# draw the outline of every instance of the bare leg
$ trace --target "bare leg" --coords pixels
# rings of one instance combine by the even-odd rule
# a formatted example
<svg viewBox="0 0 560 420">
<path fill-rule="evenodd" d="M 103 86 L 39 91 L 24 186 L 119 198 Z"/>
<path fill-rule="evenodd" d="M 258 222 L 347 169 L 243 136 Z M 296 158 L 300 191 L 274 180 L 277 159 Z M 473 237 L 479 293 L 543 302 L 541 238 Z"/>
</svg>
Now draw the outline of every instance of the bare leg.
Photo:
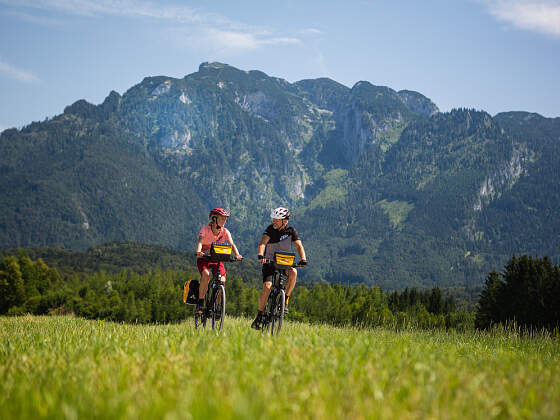
<svg viewBox="0 0 560 420">
<path fill-rule="evenodd" d="M 211 275 L 210 270 L 206 269 L 202 271 L 201 276 L 201 281 L 199 291 L 199 299 L 204 299 L 205 296 L 207 292 L 210 278 Z"/>
<path fill-rule="evenodd" d="M 264 311 L 268 297 L 271 291 L 272 283 L 273 282 L 268 281 L 264 282 L 262 291 L 261 292 L 259 298 L 258 305 L 258 309 L 260 312 Z"/>
<path fill-rule="evenodd" d="M 286 285 L 286 296 L 290 296 L 292 292 L 295 287 L 297 276 L 297 271 L 295 268 L 291 268 L 291 270 L 286 270 L 288 275 L 288 279 Z"/>
</svg>

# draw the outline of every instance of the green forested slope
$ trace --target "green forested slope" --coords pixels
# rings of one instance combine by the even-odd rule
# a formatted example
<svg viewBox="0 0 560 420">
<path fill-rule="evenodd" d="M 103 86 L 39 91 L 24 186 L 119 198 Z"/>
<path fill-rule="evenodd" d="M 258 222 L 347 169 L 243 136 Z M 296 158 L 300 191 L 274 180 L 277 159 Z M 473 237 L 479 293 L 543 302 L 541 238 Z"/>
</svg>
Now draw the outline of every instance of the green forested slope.
<svg viewBox="0 0 560 420">
<path fill-rule="evenodd" d="M 191 249 L 209 208 L 223 206 L 233 213 L 228 225 L 244 255 L 253 256 L 271 207 L 286 205 L 294 209 L 292 222 L 300 232 L 312 263 L 302 276 L 312 280 L 348 283 L 365 282 L 388 288 L 439 285 L 481 285 L 488 270 L 501 267 L 513 253 L 549 254 L 553 259 L 560 257 L 559 186 L 559 121 L 525 113 L 502 113 L 493 118 L 483 111 L 461 109 L 440 114 L 435 104 L 417 92 L 395 90 L 363 81 L 349 88 L 329 79 L 304 80 L 293 84 L 257 71 L 243 71 L 221 63 L 203 63 L 198 71 L 181 79 L 159 76 L 147 78 L 121 95 L 113 91 L 100 106 L 77 101 L 56 118 L 19 129 L 5 130 L 0 136 L 0 247 L 62 246 L 81 250 L 104 242 L 124 240 L 158 244 L 181 250 Z"/>
<path fill-rule="evenodd" d="M 200 218 L 205 213 L 205 209 L 191 185 L 182 181 L 179 175 L 171 173 L 141 147 L 133 136 L 118 129 L 112 121 L 95 122 L 69 114 L 65 114 L 50 121 L 25 127 L 21 132 L 10 130 L 3 133 L 0 148 L 2 157 L 2 179 L 0 190 L 2 210 L 0 214 L 0 242 L 4 245 L 18 246 L 41 245 L 81 248 L 109 239 L 164 243 L 173 243 L 177 246 L 185 246 L 194 233 L 195 227 L 190 221 Z"/>
<path fill-rule="evenodd" d="M 513 112 L 496 115 L 495 120 L 510 133 L 529 151 L 523 164 L 524 171 L 508 194 L 490 204 L 480 216 L 476 223 L 485 228 L 487 239 L 483 244 L 487 253 L 500 248 L 510 256 L 514 253 L 519 254 L 523 253 L 545 255 L 558 259 L 560 255 L 560 182 L 560 118 L 549 119 L 536 114 Z"/>
</svg>

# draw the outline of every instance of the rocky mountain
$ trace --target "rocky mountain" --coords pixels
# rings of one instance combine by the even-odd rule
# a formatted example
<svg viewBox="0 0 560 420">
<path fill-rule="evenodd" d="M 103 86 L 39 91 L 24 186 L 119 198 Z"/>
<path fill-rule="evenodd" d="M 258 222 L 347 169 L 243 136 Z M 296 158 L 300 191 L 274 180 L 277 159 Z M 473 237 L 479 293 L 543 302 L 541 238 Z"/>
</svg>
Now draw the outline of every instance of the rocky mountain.
<svg viewBox="0 0 560 420">
<path fill-rule="evenodd" d="M 549 119 L 529 113 L 504 113 L 493 117 L 482 111 L 461 109 L 442 114 L 431 100 L 415 91 L 399 91 L 362 81 L 350 88 L 325 78 L 290 83 L 257 71 L 245 71 L 220 63 L 202 63 L 198 71 L 181 79 L 160 76 L 147 78 L 121 95 L 113 91 L 100 106 L 81 100 L 67 107 L 60 116 L 22 128 L 3 131 L 0 137 L 0 247 L 61 246 L 82 249 L 107 241 L 136 241 L 189 249 L 194 246 L 198 229 L 207 219 L 207 208 L 223 205 L 234 214 L 228 223 L 243 253 L 251 257 L 268 219 L 269 208 L 282 204 L 294 208 L 292 222 L 301 234 L 312 263 L 303 276 L 308 279 L 337 282 L 364 282 L 388 288 L 429 285 L 479 285 L 488 271 L 500 267 L 514 252 L 560 257 L 560 224 L 555 217 L 560 207 L 559 168 L 560 119 Z"/>
</svg>

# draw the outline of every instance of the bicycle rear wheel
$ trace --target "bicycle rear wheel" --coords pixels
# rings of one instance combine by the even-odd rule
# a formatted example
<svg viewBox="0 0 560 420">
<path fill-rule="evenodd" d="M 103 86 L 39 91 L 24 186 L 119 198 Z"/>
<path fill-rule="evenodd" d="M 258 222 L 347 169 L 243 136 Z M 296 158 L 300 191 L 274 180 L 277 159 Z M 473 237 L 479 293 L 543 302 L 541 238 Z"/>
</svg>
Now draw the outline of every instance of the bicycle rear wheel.
<svg viewBox="0 0 560 420">
<path fill-rule="evenodd" d="M 281 290 L 276 296 L 271 312 L 271 335 L 277 335 L 280 331 L 282 327 L 284 315 L 285 305 L 285 290 Z"/>
<path fill-rule="evenodd" d="M 212 329 L 218 329 L 220 332 L 222 329 L 225 316 L 226 300 L 226 296 L 225 289 L 224 285 L 220 285 L 216 287 L 214 296 L 213 300 L 212 311 Z"/>
</svg>

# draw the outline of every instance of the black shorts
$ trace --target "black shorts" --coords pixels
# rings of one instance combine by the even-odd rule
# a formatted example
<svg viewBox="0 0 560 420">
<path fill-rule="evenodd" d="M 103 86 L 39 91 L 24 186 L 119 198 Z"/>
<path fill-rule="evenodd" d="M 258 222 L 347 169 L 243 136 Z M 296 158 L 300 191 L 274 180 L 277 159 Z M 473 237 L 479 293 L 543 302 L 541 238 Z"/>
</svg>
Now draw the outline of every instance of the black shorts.
<svg viewBox="0 0 560 420">
<path fill-rule="evenodd" d="M 262 265 L 262 271 L 263 283 L 268 281 L 272 282 L 272 278 L 275 271 L 274 265 L 270 264 L 266 264 L 266 263 Z M 282 273 L 285 273 L 285 270 L 278 270 Z"/>
</svg>

